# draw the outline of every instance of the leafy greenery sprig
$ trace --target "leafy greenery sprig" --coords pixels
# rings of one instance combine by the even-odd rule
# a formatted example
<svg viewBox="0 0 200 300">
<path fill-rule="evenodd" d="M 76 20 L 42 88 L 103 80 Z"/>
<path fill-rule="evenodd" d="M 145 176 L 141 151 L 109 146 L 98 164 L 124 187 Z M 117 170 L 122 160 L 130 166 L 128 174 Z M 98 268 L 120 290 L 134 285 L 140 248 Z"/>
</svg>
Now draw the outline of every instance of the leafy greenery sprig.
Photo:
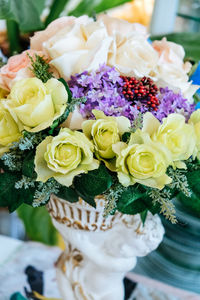
<svg viewBox="0 0 200 300">
<path fill-rule="evenodd" d="M 50 70 L 50 66 L 47 61 L 42 57 L 36 54 L 35 53 L 34 58 L 29 54 L 27 53 L 28 56 L 31 61 L 32 65 L 32 69 L 31 67 L 30 69 L 37 78 L 41 80 L 45 83 L 50 79 L 53 77 L 53 73 Z"/>
</svg>

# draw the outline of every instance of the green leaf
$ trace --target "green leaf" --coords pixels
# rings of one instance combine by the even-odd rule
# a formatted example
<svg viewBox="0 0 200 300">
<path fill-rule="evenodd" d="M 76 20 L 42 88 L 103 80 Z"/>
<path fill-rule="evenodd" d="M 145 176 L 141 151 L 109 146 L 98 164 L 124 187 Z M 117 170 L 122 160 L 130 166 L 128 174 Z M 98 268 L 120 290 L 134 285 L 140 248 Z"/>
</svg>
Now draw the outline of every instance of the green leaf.
<svg viewBox="0 0 200 300">
<path fill-rule="evenodd" d="M 11 212 L 15 210 L 14 208 L 19 206 L 22 202 L 18 198 L 18 193 L 16 193 L 15 188 L 15 182 L 19 180 L 20 179 L 20 175 L 6 172 L 7 173 L 1 173 L 0 176 L 0 207 L 9 207 L 9 209 Z"/>
<path fill-rule="evenodd" d="M 148 209 L 145 209 L 144 211 L 140 213 L 140 217 L 143 224 L 144 225 L 147 217 L 148 211 Z"/>
<path fill-rule="evenodd" d="M 101 194 L 111 187 L 112 183 L 112 178 L 107 169 L 102 163 L 99 168 L 95 170 L 89 172 L 80 176 L 75 177 L 74 184 L 74 186 L 77 192 L 90 204 L 92 204 L 88 202 L 90 201 L 97 195 Z"/>
<path fill-rule="evenodd" d="M 200 170 L 194 170 L 196 171 L 191 171 L 186 174 L 187 179 L 190 189 L 192 192 L 192 193 L 191 197 L 186 197 L 183 193 L 179 193 L 177 196 L 178 200 L 188 209 L 196 215 L 200 216 Z"/>
<path fill-rule="evenodd" d="M 45 22 L 45 26 L 46 26 L 54 20 L 59 17 L 61 13 L 64 9 L 69 0 L 54 0 L 51 6 L 49 15 L 48 16 Z"/>
<path fill-rule="evenodd" d="M 22 174 L 28 177 L 32 178 L 36 178 L 37 175 L 35 171 L 34 158 L 35 160 L 35 151 L 30 151 L 25 158 L 22 165 Z"/>
<path fill-rule="evenodd" d="M 44 26 L 40 19 L 40 11 L 44 4 L 44 0 L 36 0 L 38 1 L 30 0 L 0 0 L 0 19 L 11 20 L 16 21 L 19 25 L 21 31 L 26 32 L 32 31 L 39 30 L 44 28 Z"/>
<path fill-rule="evenodd" d="M 23 189 L 15 189 L 15 183 L 21 179 L 21 174 L 17 173 L 13 173 L 5 172 L 7 173 L 0 174 L 0 207 L 8 207 L 10 213 L 16 210 L 20 205 L 26 201 L 30 202 L 31 204 L 33 200 L 34 190 L 33 188 L 27 189 L 21 188 Z"/>
<path fill-rule="evenodd" d="M 195 62 L 198 62 L 200 59 L 200 50 L 199 52 L 200 46 L 200 33 L 184 32 L 180 33 L 174 33 L 166 35 L 165 35 L 167 39 L 168 40 L 179 44 L 182 45 L 186 53 L 186 58 Z M 159 40 L 163 38 L 164 36 L 162 35 L 158 35 L 160 36 L 151 36 L 150 39 L 153 40 Z"/>
<path fill-rule="evenodd" d="M 182 204 L 188 210 L 196 216 L 200 217 L 200 198 L 196 196 L 195 192 L 194 194 L 193 192 L 190 198 L 185 196 L 183 193 L 179 193 L 177 196 L 177 198 Z"/>
<path fill-rule="evenodd" d="M 6 22 L 7 34 L 9 42 L 9 55 L 13 55 L 17 53 L 21 52 L 20 37 L 19 27 L 17 23 L 13 20 L 7 20 Z"/>
<path fill-rule="evenodd" d="M 187 180 L 190 188 L 200 199 L 200 170 L 194 170 L 196 171 L 188 172 L 186 174 Z"/>
<path fill-rule="evenodd" d="M 95 13 L 99 13 L 105 11 L 109 9 L 123 4 L 127 2 L 130 2 L 131 0 L 92 0 L 94 1 L 88 0 L 83 0 L 71 11 L 70 11 L 69 15 L 72 15 L 77 17 L 82 15 L 85 14 L 91 16 Z"/>
<path fill-rule="evenodd" d="M 70 187 L 69 188 L 67 187 L 62 186 L 59 191 L 56 195 L 57 196 L 67 201 L 72 202 L 70 203 L 77 202 L 79 200 L 79 196 L 78 195 L 74 189 Z"/>
<path fill-rule="evenodd" d="M 130 139 L 130 137 L 131 133 L 129 132 L 125 132 L 122 136 L 122 140 L 123 142 L 128 143 L 128 142 Z"/>
<path fill-rule="evenodd" d="M 56 245 L 57 241 L 57 233 L 55 228 L 53 227 L 50 216 L 45 207 L 34 208 L 25 204 L 23 204 L 17 211 L 18 215 L 23 222 L 27 233 L 28 237 L 32 240 L 44 243 L 50 245 Z"/>
<path fill-rule="evenodd" d="M 58 80 L 64 85 L 66 90 L 68 94 L 68 102 L 70 103 L 72 99 L 72 94 L 69 87 L 67 83 L 64 79 L 65 78 L 59 78 Z"/>
<path fill-rule="evenodd" d="M 138 189 L 133 186 L 130 186 L 123 192 L 117 202 L 117 209 L 121 212 L 126 214 L 130 214 L 132 215 L 143 212 L 146 208 L 146 206 L 142 199 L 145 195 L 145 193 L 140 192 Z"/>
</svg>

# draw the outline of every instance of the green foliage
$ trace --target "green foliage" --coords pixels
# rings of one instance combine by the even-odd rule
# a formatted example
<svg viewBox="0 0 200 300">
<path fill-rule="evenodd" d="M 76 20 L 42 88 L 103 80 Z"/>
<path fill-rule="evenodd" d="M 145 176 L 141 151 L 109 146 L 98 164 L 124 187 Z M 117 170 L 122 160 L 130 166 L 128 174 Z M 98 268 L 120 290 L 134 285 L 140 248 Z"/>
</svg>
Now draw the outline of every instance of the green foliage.
<svg viewBox="0 0 200 300">
<path fill-rule="evenodd" d="M 145 193 L 140 191 L 138 188 L 138 186 L 130 186 L 122 193 L 117 202 L 117 209 L 121 212 L 127 214 L 135 214 L 143 212 L 146 208 L 146 204 L 143 202 L 143 198 L 147 195 Z"/>
<path fill-rule="evenodd" d="M 188 183 L 188 179 L 186 175 L 187 174 L 187 170 L 181 169 L 174 169 L 171 167 L 169 167 L 168 170 L 168 174 L 171 179 L 172 179 L 172 183 L 169 184 L 168 187 L 173 190 L 175 189 L 180 192 L 184 193 L 187 197 L 190 197 L 191 195 L 191 191 Z"/>
<path fill-rule="evenodd" d="M 45 183 L 41 182 L 38 182 L 36 189 L 35 188 L 34 198 L 32 202 L 27 204 L 31 204 L 33 207 L 37 207 L 45 205 L 48 202 L 51 195 L 52 194 L 57 194 L 59 191 L 61 187 L 61 185 L 53 178 L 48 179 Z"/>
<path fill-rule="evenodd" d="M 64 78 L 59 78 L 58 80 L 64 85 L 66 90 L 68 94 L 68 103 L 70 103 L 72 98 L 72 94 L 68 85 Z"/>
<path fill-rule="evenodd" d="M 196 215 L 200 216 L 200 183 L 199 185 L 200 177 L 200 170 L 198 169 L 193 171 L 187 172 L 187 174 L 186 175 L 189 187 L 192 192 L 189 198 L 183 192 L 179 193 L 177 197 L 180 202 L 188 209 Z"/>
<path fill-rule="evenodd" d="M 122 136 L 122 141 L 126 143 L 128 143 L 129 142 L 131 133 L 129 132 L 125 132 Z"/>
<path fill-rule="evenodd" d="M 16 171 L 20 171 L 22 167 L 22 158 L 21 153 L 20 151 L 10 150 L 12 151 L 3 154 L 0 158 L 3 162 L 3 164 L 2 168 L 5 170 Z M 5 166 L 6 168 L 3 167 Z"/>
<path fill-rule="evenodd" d="M 184 32 L 180 33 L 174 33 L 166 35 L 165 35 L 168 41 L 171 41 L 179 44 L 182 45 L 186 53 L 186 58 L 188 61 L 188 59 L 192 61 L 197 62 L 200 60 L 200 50 L 199 52 L 200 46 L 200 33 Z M 158 35 L 160 36 L 151 36 L 150 39 L 153 40 L 159 40 L 163 38 L 163 35 Z"/>
<path fill-rule="evenodd" d="M 70 187 L 69 188 L 64 186 L 62 186 L 59 190 L 59 192 L 55 195 L 67 201 L 72 202 L 70 203 L 77 202 L 79 200 L 79 196 L 78 195 L 74 189 Z"/>
<path fill-rule="evenodd" d="M 110 188 L 105 192 L 102 194 L 105 196 L 106 204 L 105 202 L 104 212 L 104 216 L 108 216 L 110 214 L 114 214 L 117 208 L 117 202 L 121 195 L 126 189 L 127 188 L 123 186 L 119 183 L 118 182 L 117 177 L 113 176 L 113 182 L 114 182 Z"/>
<path fill-rule="evenodd" d="M 23 222 L 27 233 L 28 237 L 32 240 L 44 243 L 50 245 L 55 245 L 57 242 L 57 234 L 55 229 L 52 224 L 50 216 L 45 207 L 34 208 L 28 205 L 24 204 L 20 206 L 17 211 L 18 215 Z"/>
<path fill-rule="evenodd" d="M 44 26 L 40 19 L 40 14 L 44 6 L 45 0 L 36 0 L 38 1 L 30 0 L 0 0 L 0 19 L 11 20 L 16 21 L 19 25 L 21 31 L 24 32 L 39 30 L 44 28 Z"/>
<path fill-rule="evenodd" d="M 45 26 L 46 26 L 54 20 L 59 17 L 61 13 L 64 9 L 66 5 L 69 1 L 70 0 L 54 0 L 51 6 L 50 12 L 45 22 Z"/>
<path fill-rule="evenodd" d="M 50 66 L 44 58 L 36 54 L 34 58 L 27 54 L 29 57 L 32 63 L 32 67 L 31 70 L 36 77 L 41 80 L 45 83 L 50 79 L 54 76 L 53 75 L 51 71 L 50 73 Z"/>
<path fill-rule="evenodd" d="M 15 186 L 16 182 L 17 182 L 21 179 L 21 175 L 18 173 L 11 173 L 7 172 L 2 174 L 0 174 L 0 188 L 1 186 L 0 193 L 0 206 L 3 207 L 8 207 L 9 211 L 12 212 L 18 208 L 23 202 L 28 201 L 32 201 L 33 197 L 33 191 L 30 187 L 30 189 L 20 188 L 22 189 L 16 189 Z"/>
<path fill-rule="evenodd" d="M 144 226 L 148 213 L 148 209 L 145 209 L 144 211 L 140 213 L 140 217 L 143 224 Z"/>
<path fill-rule="evenodd" d="M 99 168 L 95 170 L 91 171 L 90 171 L 86 174 L 85 174 L 75 177 L 74 182 L 74 186 L 78 194 L 86 201 L 90 204 L 94 206 L 95 206 L 94 197 L 98 195 L 103 193 L 111 187 L 112 183 L 112 178 L 107 169 L 102 163 Z"/>
<path fill-rule="evenodd" d="M 150 190 L 149 188 L 148 194 L 153 201 L 152 200 L 152 204 L 156 206 L 158 203 L 160 206 L 160 213 L 164 215 L 166 218 L 166 219 L 170 220 L 172 224 L 178 223 L 175 215 L 175 208 L 173 203 L 171 200 L 171 192 L 169 188 L 164 188 L 163 190 L 159 190 L 155 188 L 151 188 Z"/>
<path fill-rule="evenodd" d="M 92 0 L 94 1 L 88 0 L 82 0 L 78 5 L 76 8 L 71 11 L 70 11 L 69 15 L 73 15 L 77 17 L 82 15 L 85 14 L 92 16 L 95 12 L 96 14 L 105 11 L 109 9 L 131 1 L 131 0 Z"/>
<path fill-rule="evenodd" d="M 138 129 L 142 129 L 143 123 L 143 116 L 141 112 L 139 112 L 136 118 L 133 120 L 131 128 L 130 127 L 131 132 L 134 132 Z"/>
<path fill-rule="evenodd" d="M 47 132 L 52 135 L 57 128 L 58 130 L 58 126 L 64 122 L 67 118 L 69 114 L 69 113 L 74 111 L 76 105 L 80 105 L 81 103 L 85 103 L 87 99 L 85 97 L 79 98 L 72 98 L 72 94 L 66 81 L 62 78 L 59 78 L 61 79 L 57 79 L 64 85 L 66 90 L 68 94 L 68 101 L 67 106 L 63 114 L 57 119 L 56 119 L 50 127 L 50 130 Z"/>
<path fill-rule="evenodd" d="M 32 151 L 28 152 L 28 153 L 23 161 L 22 166 L 22 174 L 33 179 L 35 179 L 37 175 L 36 176 L 34 161 L 35 155 L 35 151 Z"/>
<path fill-rule="evenodd" d="M 39 144 L 43 141 L 43 139 L 48 135 L 43 132 L 31 133 L 32 132 L 23 131 L 23 137 L 18 141 L 20 142 L 14 142 L 12 147 L 10 148 L 16 150 L 18 148 L 22 151 L 33 149 Z"/>
</svg>

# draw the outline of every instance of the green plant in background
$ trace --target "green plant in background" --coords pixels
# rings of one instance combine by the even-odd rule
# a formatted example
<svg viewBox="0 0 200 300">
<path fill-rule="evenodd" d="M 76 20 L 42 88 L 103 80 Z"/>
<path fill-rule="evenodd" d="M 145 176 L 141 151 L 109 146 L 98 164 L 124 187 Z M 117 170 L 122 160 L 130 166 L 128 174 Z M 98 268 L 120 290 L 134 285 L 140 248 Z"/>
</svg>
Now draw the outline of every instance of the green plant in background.
<svg viewBox="0 0 200 300">
<path fill-rule="evenodd" d="M 31 33 L 35 31 L 44 29 L 47 25 L 57 18 L 58 18 L 65 8 L 72 0 L 53 0 L 51 5 L 49 14 L 43 22 L 41 19 L 41 14 L 45 7 L 46 0 L 0 0 L 0 19 L 6 20 L 7 24 L 8 39 L 10 44 L 10 56 L 14 53 L 19 52 L 24 48 L 20 40 L 20 33 Z M 68 15 L 73 15 L 77 17 L 84 14 L 92 16 L 96 13 L 100 13 L 112 8 L 131 1 L 132 0 L 81 0 L 70 12 L 69 10 Z"/>
<path fill-rule="evenodd" d="M 53 227 L 50 216 L 45 207 L 33 208 L 32 206 L 25 204 L 24 204 L 19 207 L 17 211 L 18 215 L 23 222 L 25 227 L 26 232 L 28 237 L 32 240 L 44 243 L 48 245 L 54 245 L 57 243 L 57 239 L 58 237 L 56 229 Z"/>
</svg>

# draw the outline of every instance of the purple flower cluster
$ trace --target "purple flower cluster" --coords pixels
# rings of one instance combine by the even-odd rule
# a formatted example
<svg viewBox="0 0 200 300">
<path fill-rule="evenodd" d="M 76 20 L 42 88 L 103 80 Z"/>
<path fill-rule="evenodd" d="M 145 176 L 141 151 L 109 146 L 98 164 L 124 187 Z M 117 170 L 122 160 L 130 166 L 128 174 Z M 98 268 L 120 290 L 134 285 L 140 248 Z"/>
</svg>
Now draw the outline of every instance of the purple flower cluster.
<svg viewBox="0 0 200 300">
<path fill-rule="evenodd" d="M 137 117 L 139 112 L 142 114 L 150 110 L 148 106 L 147 106 L 139 100 L 133 102 L 126 99 L 123 93 L 123 88 L 124 82 L 119 73 L 114 67 L 110 67 L 102 64 L 97 71 L 92 71 L 90 74 L 88 71 L 72 76 L 68 83 L 71 91 L 74 98 L 86 97 L 87 101 L 80 105 L 79 109 L 83 117 L 89 118 L 93 118 L 92 110 L 97 109 L 103 111 L 108 116 L 126 116 L 131 122 Z M 157 111 L 151 111 L 160 121 L 172 113 L 181 113 L 188 119 L 190 115 L 194 110 L 194 105 L 189 103 L 180 93 L 175 93 L 167 87 L 159 89 L 157 96 L 160 102 L 160 104 Z"/>
<path fill-rule="evenodd" d="M 175 93 L 171 90 L 169 90 L 167 86 L 166 88 L 160 88 L 160 92 L 158 95 L 159 101 L 160 99 L 160 104 L 156 113 L 155 111 L 154 114 L 160 121 L 167 116 L 172 113 L 179 113 L 183 114 L 187 120 L 191 114 L 194 110 L 195 109 L 195 105 L 194 104 L 190 104 L 187 99 L 183 98 L 183 96 L 179 93 Z"/>
<path fill-rule="evenodd" d="M 90 73 L 87 71 L 84 72 L 71 77 L 70 81 L 68 83 L 73 96 L 74 97 L 86 97 L 87 101 L 83 104 L 80 105 L 80 111 L 83 117 L 92 118 L 92 109 L 97 109 L 102 111 L 108 116 L 124 116 L 133 121 L 136 115 L 137 117 L 138 111 L 135 107 L 133 107 L 129 101 L 125 99 L 122 92 L 123 80 L 120 76 L 119 72 L 113 67 L 109 67 L 104 64 L 103 63 L 97 71 L 93 71 Z"/>
</svg>

